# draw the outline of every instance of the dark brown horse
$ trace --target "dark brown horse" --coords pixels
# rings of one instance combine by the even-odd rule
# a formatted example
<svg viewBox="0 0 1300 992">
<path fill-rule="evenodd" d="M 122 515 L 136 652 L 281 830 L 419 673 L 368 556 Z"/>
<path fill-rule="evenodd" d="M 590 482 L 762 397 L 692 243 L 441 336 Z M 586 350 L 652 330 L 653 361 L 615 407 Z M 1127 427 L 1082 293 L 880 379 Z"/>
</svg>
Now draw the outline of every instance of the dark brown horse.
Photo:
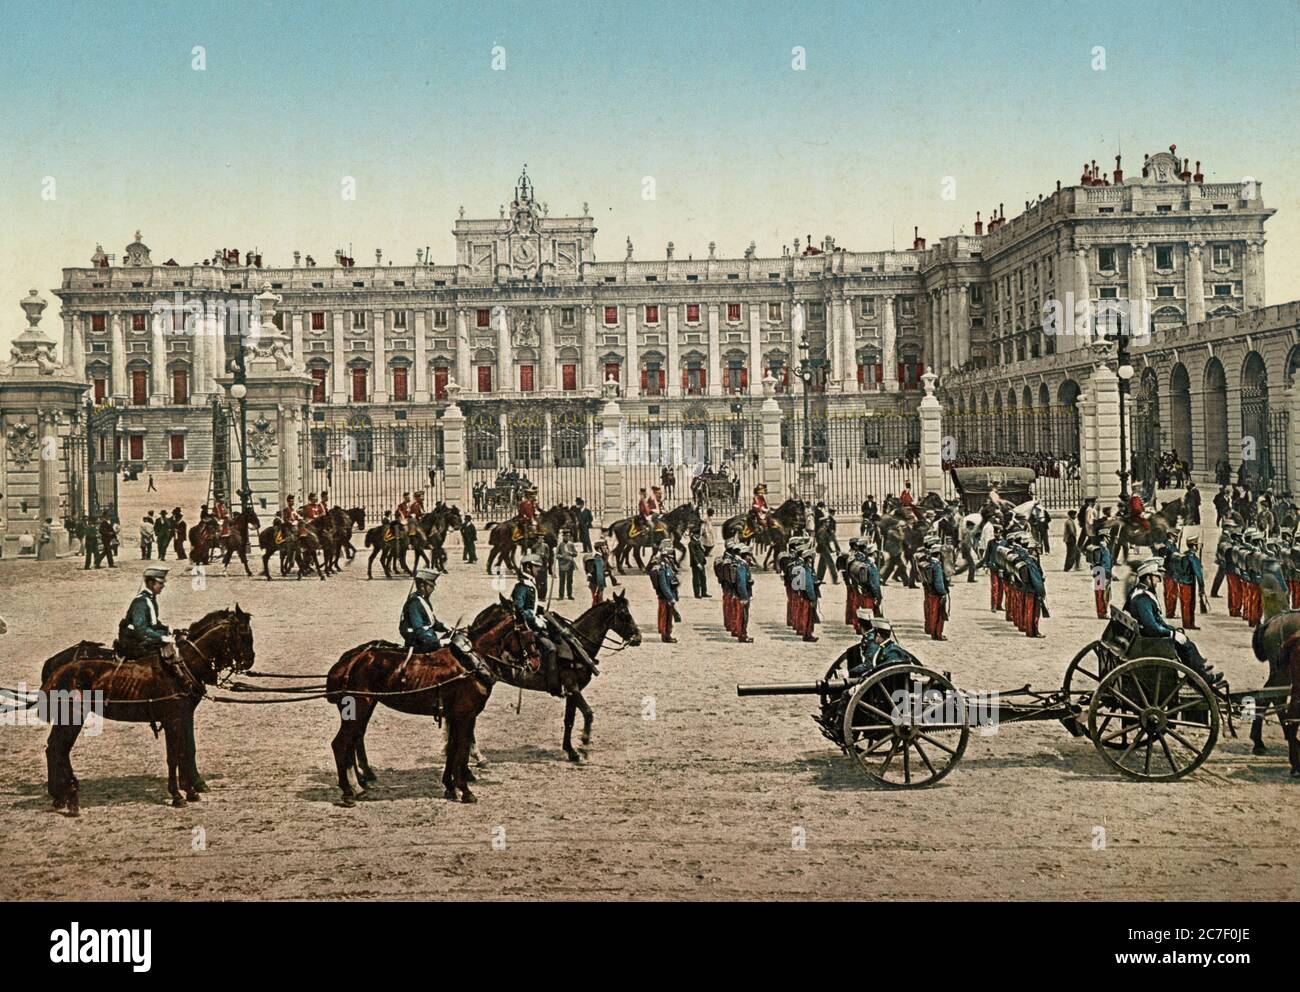
<svg viewBox="0 0 1300 992">
<path fill-rule="evenodd" d="M 406 714 L 446 718 L 448 728 L 443 779 L 446 798 L 469 803 L 477 801 L 469 787 L 468 757 L 474 740 L 474 726 L 492 691 L 450 647 L 426 654 L 409 654 L 403 646 L 383 641 L 373 641 L 345 652 L 327 674 L 327 698 L 340 709 L 340 727 L 332 742 L 343 805 L 350 807 L 376 777 L 368 764 L 364 739 L 369 721 L 379 703 Z M 512 613 L 469 628 L 469 642 L 477 656 L 504 664 L 516 664 L 537 650 L 532 634 L 521 619 Z"/>
<path fill-rule="evenodd" d="M 159 725 L 165 734 L 168 765 L 168 790 L 176 808 L 195 800 L 205 787 L 197 771 L 193 714 L 208 685 L 215 685 L 223 671 L 246 672 L 255 664 L 251 616 L 237 607 L 209 613 L 185 630 L 177 630 L 175 642 L 180 657 L 174 666 L 163 663 L 156 653 L 139 661 L 122 661 L 110 648 L 96 642 L 82 642 L 49 658 L 43 667 L 41 694 L 49 710 L 47 718 L 52 725 L 47 744 L 48 788 L 56 809 L 65 809 L 74 816 L 79 814 L 79 783 L 70 763 L 70 753 L 84 725 L 84 709 L 93 708 L 103 719 Z"/>
<path fill-rule="evenodd" d="M 417 523 L 414 533 L 408 534 L 408 544 L 415 554 L 415 565 L 425 562 L 445 574 L 447 557 L 443 547 L 448 533 L 453 530 L 458 531 L 462 524 L 462 517 L 458 507 L 440 502 L 429 512 L 424 514 Z"/>
<path fill-rule="evenodd" d="M 594 661 L 610 633 L 620 638 L 625 646 L 637 647 L 641 642 L 641 634 L 633 618 L 624 592 L 617 592 L 613 597 L 590 608 L 575 621 L 559 620 Z M 591 670 L 576 661 L 570 646 L 561 642 L 556 649 L 565 699 L 563 749 L 571 761 L 580 763 L 581 757 L 572 744 L 572 731 L 577 710 L 582 712 L 584 720 L 581 744 L 590 745 L 593 712 L 581 693 L 592 678 Z M 508 664 L 489 658 L 495 674 L 504 681 L 519 688 L 549 693 L 549 685 L 540 664 L 540 655 L 535 651 L 525 663 Z M 503 600 L 483 610 L 474 621 L 475 626 L 497 622 L 515 612 L 510 602 Z"/>
<path fill-rule="evenodd" d="M 806 504 L 799 499 L 789 498 L 769 513 L 766 527 L 753 528 L 748 513 L 738 514 L 726 520 L 721 528 L 724 541 L 735 537 L 767 550 L 762 565 L 765 570 L 769 567 L 775 556 L 785 551 L 791 535 L 805 530 Z"/>
<path fill-rule="evenodd" d="M 1289 595 L 1285 579 L 1276 570 L 1265 570 L 1260 581 L 1264 620 L 1253 630 L 1252 647 L 1257 660 L 1268 662 L 1270 670 L 1266 688 L 1290 686 L 1289 704 L 1278 703 L 1277 711 L 1288 745 L 1291 776 L 1300 778 L 1300 611 L 1287 609 Z M 1253 720 L 1251 732 L 1254 754 L 1266 753 L 1262 738 L 1264 718 L 1261 714 Z"/>
<path fill-rule="evenodd" d="M 1132 522 L 1125 506 L 1123 519 L 1113 519 L 1106 534 L 1114 562 L 1119 563 L 1121 551 L 1124 561 L 1128 560 L 1130 547 L 1143 547 L 1154 548 L 1164 544 L 1171 531 L 1177 527 L 1179 521 L 1185 514 L 1184 500 L 1180 497 L 1163 504 L 1148 520 L 1149 529 Z"/>
<path fill-rule="evenodd" d="M 214 549 L 220 553 L 222 562 L 222 575 L 226 574 L 231 558 L 237 554 L 246 571 L 246 575 L 251 576 L 247 555 L 249 547 L 248 528 L 260 529 L 260 520 L 250 506 L 246 517 L 242 510 L 231 518 L 230 533 L 224 537 L 220 536 L 219 528 L 215 530 L 203 551 L 203 559 L 207 560 L 208 552 Z M 191 545 L 191 560 L 196 562 L 195 553 L 199 546 Z"/>
<path fill-rule="evenodd" d="M 637 567 L 642 570 L 646 568 L 642 556 L 642 549 L 656 549 L 661 540 L 671 539 L 679 560 L 687 554 L 681 538 L 700 522 L 699 510 L 693 503 L 684 503 L 661 515 L 658 528 L 652 531 L 639 516 L 623 518 L 602 529 L 602 533 L 615 538 L 614 558 L 617 569 L 622 575 L 630 554 L 634 557 Z M 634 522 L 639 529 L 636 534 L 631 534 Z"/>
<path fill-rule="evenodd" d="M 512 574 L 517 568 L 515 557 L 517 549 L 531 544 L 534 538 L 540 535 L 552 550 L 557 545 L 560 532 L 566 528 L 576 535 L 577 530 L 576 517 L 570 507 L 557 504 L 537 515 L 537 535 L 529 535 L 524 532 L 522 522 L 518 516 L 500 523 L 487 523 L 490 549 L 486 559 L 485 571 L 492 575 L 494 564 L 503 563 Z"/>
</svg>

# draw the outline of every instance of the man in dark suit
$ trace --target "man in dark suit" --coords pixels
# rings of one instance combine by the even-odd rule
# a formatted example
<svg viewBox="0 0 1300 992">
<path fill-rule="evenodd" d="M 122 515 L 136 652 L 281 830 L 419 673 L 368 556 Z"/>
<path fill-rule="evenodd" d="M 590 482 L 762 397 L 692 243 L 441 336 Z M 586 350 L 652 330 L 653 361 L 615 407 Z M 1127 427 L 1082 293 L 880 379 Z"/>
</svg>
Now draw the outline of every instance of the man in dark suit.
<svg viewBox="0 0 1300 992">
<path fill-rule="evenodd" d="M 461 526 L 460 533 L 462 539 L 463 551 L 462 562 L 477 563 L 476 543 L 477 531 L 471 516 L 467 514 Z"/>
<path fill-rule="evenodd" d="M 592 552 L 592 545 L 589 531 L 594 522 L 593 514 L 586 504 L 583 498 L 578 497 L 574 505 L 574 511 L 577 518 L 578 534 L 584 552 Z"/>
</svg>

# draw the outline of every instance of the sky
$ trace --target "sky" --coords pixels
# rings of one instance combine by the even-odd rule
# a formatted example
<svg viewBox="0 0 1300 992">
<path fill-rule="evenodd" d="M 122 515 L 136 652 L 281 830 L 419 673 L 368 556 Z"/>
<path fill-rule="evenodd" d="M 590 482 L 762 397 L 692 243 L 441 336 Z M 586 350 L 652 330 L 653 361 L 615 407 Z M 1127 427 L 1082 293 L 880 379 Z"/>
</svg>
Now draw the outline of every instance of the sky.
<svg viewBox="0 0 1300 992">
<path fill-rule="evenodd" d="M 597 259 L 621 260 L 630 236 L 638 258 L 661 258 L 670 239 L 678 256 L 739 256 L 752 239 L 761 257 L 810 234 L 854 251 L 909 246 L 914 224 L 930 239 L 959 232 L 1003 201 L 1010 217 L 1028 200 L 1076 180 L 1085 159 L 1110 168 L 1121 151 L 1127 173 L 1170 143 L 1201 164 L 1208 183 L 1259 179 L 1264 203 L 1279 210 L 1267 226 L 1267 304 L 1300 299 L 1300 4 L 1297 0 L 1221 3 L 1006 2 L 628 3 L 148 3 L 6 3 L 0 27 L 0 346 L 22 329 L 18 301 L 33 286 L 49 299 L 45 330 L 60 338 L 55 296 L 63 267 L 87 265 L 97 243 L 118 257 L 139 228 L 155 259 L 194 263 L 220 247 L 259 248 L 267 265 L 291 265 L 294 249 L 324 262 L 344 247 L 364 266 L 382 248 L 385 261 L 414 265 L 416 249 L 429 246 L 435 263 L 454 262 L 451 228 L 462 204 L 468 217 L 496 217 L 524 163 L 552 217 L 578 214 L 586 201 L 598 227 Z M 356 199 L 342 195 L 350 176 Z"/>
</svg>

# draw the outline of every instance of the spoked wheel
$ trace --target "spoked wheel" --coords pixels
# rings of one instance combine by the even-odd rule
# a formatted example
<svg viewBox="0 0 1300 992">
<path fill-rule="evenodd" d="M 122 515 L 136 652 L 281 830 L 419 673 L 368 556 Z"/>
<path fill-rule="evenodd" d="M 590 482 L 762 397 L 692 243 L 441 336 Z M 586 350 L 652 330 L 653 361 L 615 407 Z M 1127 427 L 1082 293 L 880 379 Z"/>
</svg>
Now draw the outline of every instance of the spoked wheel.
<svg viewBox="0 0 1300 992">
<path fill-rule="evenodd" d="M 1087 693 L 1089 698 L 1095 695 L 1105 673 L 1116 667 L 1114 656 L 1100 641 L 1094 641 L 1083 648 L 1072 660 L 1066 670 L 1062 687 L 1062 696 L 1067 702 L 1076 703 L 1081 708 L 1078 716 L 1074 718 L 1075 728 L 1071 728 L 1065 718 L 1061 721 L 1074 736 L 1089 736 L 1087 724 L 1087 709 L 1090 703 L 1090 698 L 1077 699 L 1079 693 Z M 1128 746 L 1129 741 L 1126 735 L 1110 737 L 1103 730 L 1104 747 L 1123 749 Z"/>
<path fill-rule="evenodd" d="M 941 780 L 960 761 L 970 736 L 966 701 L 945 676 L 917 665 L 892 665 L 879 669 L 852 689 L 843 718 L 843 746 L 872 780 L 886 788 L 925 788 Z"/>
<path fill-rule="evenodd" d="M 1198 768 L 1213 750 L 1219 733 L 1220 716 L 1216 698 L 1201 677 L 1179 661 L 1152 657 L 1129 660 L 1104 675 L 1088 710 L 1089 735 L 1107 763 L 1123 774 L 1140 780 L 1167 781 L 1177 780 Z M 1122 737 L 1129 742 L 1122 750 L 1111 743 Z"/>
</svg>

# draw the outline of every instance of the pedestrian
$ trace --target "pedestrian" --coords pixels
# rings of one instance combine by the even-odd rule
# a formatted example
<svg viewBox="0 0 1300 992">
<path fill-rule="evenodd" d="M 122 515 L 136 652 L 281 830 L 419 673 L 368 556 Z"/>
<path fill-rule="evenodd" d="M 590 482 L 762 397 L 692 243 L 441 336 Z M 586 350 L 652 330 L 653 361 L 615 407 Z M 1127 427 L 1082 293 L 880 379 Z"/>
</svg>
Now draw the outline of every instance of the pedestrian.
<svg viewBox="0 0 1300 992">
<path fill-rule="evenodd" d="M 152 511 L 148 511 L 142 519 L 139 528 L 140 555 L 142 560 L 151 560 L 153 544 L 155 538 L 154 521 Z"/>
<path fill-rule="evenodd" d="M 1189 481 L 1184 498 L 1185 511 L 1187 520 L 1190 525 L 1199 526 L 1201 522 L 1201 494 L 1194 481 Z"/>
<path fill-rule="evenodd" d="M 713 522 L 713 508 L 706 508 L 700 524 L 700 542 L 704 548 L 707 556 L 711 554 L 716 544 L 716 534 Z"/>
<path fill-rule="evenodd" d="M 815 531 L 815 539 L 817 554 L 817 564 L 816 579 L 822 582 L 828 570 L 833 585 L 839 585 L 839 580 L 834 558 L 841 551 L 836 534 L 837 524 L 835 519 L 833 509 L 826 509 Z"/>
<path fill-rule="evenodd" d="M 159 510 L 155 520 L 154 528 L 160 562 L 165 560 L 172 536 L 170 519 L 165 510 Z"/>
<path fill-rule="evenodd" d="M 1080 557 L 1078 527 L 1076 520 L 1076 511 L 1072 510 L 1067 512 L 1067 517 L 1064 527 L 1065 556 L 1064 571 L 1069 572 L 1077 569 L 1080 564 Z"/>
<path fill-rule="evenodd" d="M 476 543 L 477 531 L 471 516 L 467 514 L 464 519 L 460 529 L 463 550 L 462 561 L 469 563 L 477 563 Z"/>
<path fill-rule="evenodd" d="M 151 472 L 148 476 L 147 492 L 157 492 L 154 477 Z"/>
<path fill-rule="evenodd" d="M 41 525 L 38 533 L 36 553 L 38 560 L 44 547 L 53 541 L 53 518 L 47 517 Z"/>
<path fill-rule="evenodd" d="M 103 511 L 98 525 L 101 554 L 107 560 L 109 569 L 118 567 L 113 559 L 116 550 L 118 529 L 111 519 L 107 511 Z"/>
<path fill-rule="evenodd" d="M 594 518 L 592 512 L 587 506 L 583 497 L 575 499 L 575 514 L 577 519 L 578 535 L 584 553 L 592 552 L 592 544 L 590 534 L 590 529 L 594 523 Z"/>
<path fill-rule="evenodd" d="M 98 528 L 95 521 L 88 515 L 81 519 L 80 527 L 84 553 L 84 570 L 89 570 L 93 566 L 97 569 L 101 567 L 102 556 L 99 546 Z"/>
<path fill-rule="evenodd" d="M 183 516 L 183 512 L 180 507 L 175 507 L 172 512 L 172 519 L 171 523 L 174 549 L 177 560 L 185 559 L 185 542 L 187 535 L 187 528 Z"/>
<path fill-rule="evenodd" d="M 976 521 L 968 518 L 965 523 L 959 544 L 964 563 L 954 571 L 954 577 L 964 572 L 967 576 L 967 583 L 976 583 L 977 562 L 980 534 Z"/>
<path fill-rule="evenodd" d="M 559 587 L 557 598 L 561 600 L 573 600 L 573 581 L 576 568 L 577 550 L 570 536 L 570 532 L 566 529 L 561 532 L 561 536 L 556 548 L 556 558 L 559 576 Z"/>
<path fill-rule="evenodd" d="M 703 545 L 702 539 L 701 526 L 697 525 L 692 527 L 688 539 L 688 558 L 692 575 L 693 598 L 712 598 L 708 591 L 706 565 L 711 550 Z"/>
<path fill-rule="evenodd" d="M 1225 486 L 1220 486 L 1218 491 L 1214 497 L 1212 502 L 1216 512 L 1216 527 L 1222 527 L 1225 518 L 1231 509 L 1231 505 L 1227 487 Z"/>
</svg>

